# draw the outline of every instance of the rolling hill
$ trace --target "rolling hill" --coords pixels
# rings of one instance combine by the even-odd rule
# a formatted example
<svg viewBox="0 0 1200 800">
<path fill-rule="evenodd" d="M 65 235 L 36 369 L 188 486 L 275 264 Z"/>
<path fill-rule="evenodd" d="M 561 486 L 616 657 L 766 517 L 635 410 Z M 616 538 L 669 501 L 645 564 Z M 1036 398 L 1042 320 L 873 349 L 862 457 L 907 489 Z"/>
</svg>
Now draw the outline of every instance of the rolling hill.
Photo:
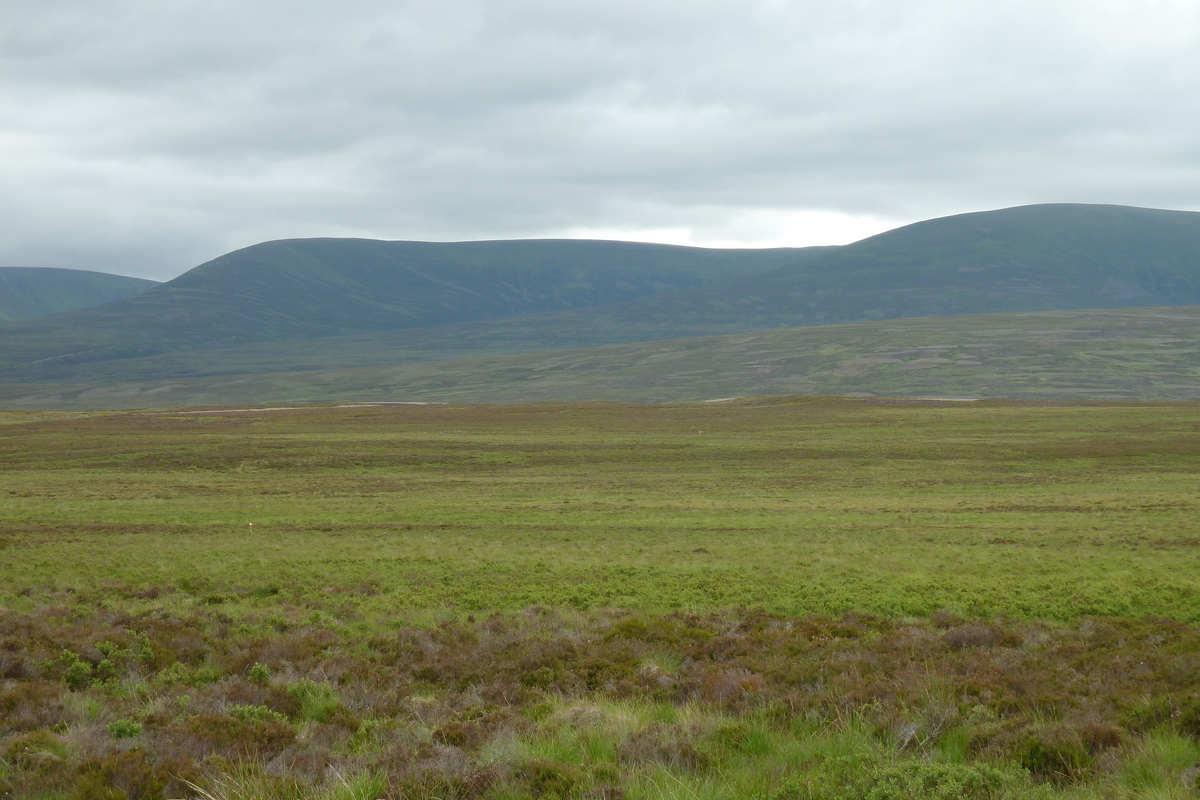
<svg viewBox="0 0 1200 800">
<path fill-rule="evenodd" d="M 1098 311 L 1065 311 L 917 318 L 788 329 L 558 351 L 410 363 L 394 366 L 215 376 L 188 379 L 89 383 L 0 384 L 0 409 L 72 410 L 339 402 L 525 402 L 545 400 L 698 401 L 738 396 L 853 395 L 965 398 L 1200 400 L 1200 306 Z"/>
<path fill-rule="evenodd" d="M 842 247 L 768 250 L 718 250 L 613 242 L 547 241 L 433 243 L 324 239 L 273 241 L 222 256 L 142 295 L 103 307 L 0 326 L 0 382 L 16 384 L 152 381 L 372 367 L 730 334 L 837 323 L 958 315 L 1200 304 L 1200 213 L 1089 205 L 1039 205 L 953 216 L 910 225 Z"/>
<path fill-rule="evenodd" d="M 0 267 L 0 322 L 29 319 L 106 304 L 133 296 L 158 285 L 157 281 L 83 270 L 23 267 Z"/>
<path fill-rule="evenodd" d="M 677 296 L 646 299 L 636 304 L 638 315 L 703 316 L 714 327 L 754 321 L 765 328 L 895 318 L 1024 311 L 1200 304 L 1200 213 L 1092 205 L 1053 204 L 1028 206 L 953 216 L 916 223 L 826 252 L 803 264 L 737 280 L 715 291 L 703 289 Z"/>
<path fill-rule="evenodd" d="M 686 289 L 796 262 L 821 249 L 718 250 L 623 242 L 556 240 L 445 243 L 393 242 L 353 239 L 305 239 L 267 242 L 224 255 L 140 295 L 104 307 L 0 326 L 0 369 L 36 363 L 46 367 L 248 342 L 312 338 L 423 327 L 614 303 L 656 293 Z"/>
</svg>

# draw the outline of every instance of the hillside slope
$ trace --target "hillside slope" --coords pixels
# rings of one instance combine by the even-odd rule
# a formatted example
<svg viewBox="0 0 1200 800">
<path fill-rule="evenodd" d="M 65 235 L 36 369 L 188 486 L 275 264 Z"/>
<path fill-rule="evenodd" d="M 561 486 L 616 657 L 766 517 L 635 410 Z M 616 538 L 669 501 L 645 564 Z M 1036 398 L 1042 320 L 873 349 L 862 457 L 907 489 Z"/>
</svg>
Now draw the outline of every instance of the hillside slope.
<svg viewBox="0 0 1200 800">
<path fill-rule="evenodd" d="M 410 363 L 398 366 L 133 382 L 33 384 L 0 384 L 0 409 L 86 410 L 210 405 L 345 402 L 503 402 L 607 400 L 652 402 L 705 400 L 736 396 L 853 395 L 989 398 L 1172 400 L 1200 400 L 1200 307 L 1186 307 L 934 317 L 812 327 L 527 354 Z"/>
<path fill-rule="evenodd" d="M 694 334 L 896 318 L 1024 311 L 1188 305 L 1200 303 L 1200 213 L 1094 205 L 1051 204 L 958 215 L 916 223 L 825 252 L 808 261 L 713 288 L 703 288 L 669 296 L 646 298 L 626 305 L 611 315 L 610 324 L 657 318 L 697 321 Z"/>
<path fill-rule="evenodd" d="M 158 285 L 156 281 L 84 270 L 24 267 L 0 267 L 0 322 L 29 319 L 106 304 L 133 296 Z"/>
<path fill-rule="evenodd" d="M 1200 304 L 1200 213 L 1089 205 L 1037 205 L 923 221 L 843 247 L 792 250 L 715 250 L 612 242 L 529 241 L 442 244 L 353 240 L 297 240 L 267 243 L 224 256 L 138 297 L 100 309 L 0 326 L 0 382 L 144 380 L 377 365 L 681 338 L 834 323 L 960 314 Z"/>
<path fill-rule="evenodd" d="M 219 257 L 143 294 L 106 307 L 0 326 L 0 368 L 31 362 L 78 363 L 223 344 L 318 337 L 422 327 L 619 302 L 651 294 L 692 288 L 801 260 L 820 249 L 718 250 L 625 242 L 549 240 L 447 243 L 393 242 L 352 239 L 307 239 L 267 242 Z"/>
</svg>

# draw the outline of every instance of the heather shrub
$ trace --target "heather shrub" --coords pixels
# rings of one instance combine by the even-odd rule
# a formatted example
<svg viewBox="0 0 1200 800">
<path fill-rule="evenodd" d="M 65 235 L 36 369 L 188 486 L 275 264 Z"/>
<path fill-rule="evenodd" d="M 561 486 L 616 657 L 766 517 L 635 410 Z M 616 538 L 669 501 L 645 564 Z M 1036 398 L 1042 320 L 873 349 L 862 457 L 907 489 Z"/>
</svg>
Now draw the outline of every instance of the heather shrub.
<svg viewBox="0 0 1200 800">
<path fill-rule="evenodd" d="M 27 731 L 59 724 L 65 720 L 66 712 L 63 701 L 63 685 L 56 681 L 34 679 L 0 684 L 0 734 L 17 731 Z"/>
<path fill-rule="evenodd" d="M 1080 779 L 1093 767 L 1094 761 L 1078 732 L 1063 725 L 1035 732 L 1026 742 L 1020 753 L 1020 764 L 1036 777 L 1060 784 Z"/>
<path fill-rule="evenodd" d="M 978 647 L 993 647 L 1001 642 L 1001 633 L 995 627 L 973 624 L 961 625 L 947 630 L 943 636 L 943 640 L 953 649 L 964 649 Z"/>
<path fill-rule="evenodd" d="M 163 800 L 170 777 L 166 771 L 155 767 L 148 753 L 143 748 L 133 748 L 129 750 L 111 752 L 102 758 L 90 760 L 81 764 L 72 780 L 71 800 L 101 800 Z"/>
<path fill-rule="evenodd" d="M 433 732 L 432 737 L 435 741 L 448 745 L 463 748 L 471 739 L 471 726 L 458 722 L 449 722 L 439 727 Z"/>
<path fill-rule="evenodd" d="M 182 721 L 175 722 L 163 728 L 157 739 L 159 752 L 199 760 L 215 755 L 230 759 L 247 758 L 261 758 L 268 759 L 277 755 L 296 740 L 296 731 L 288 724 L 274 720 L 256 721 L 242 721 L 226 715 L 199 714 Z"/>
<path fill-rule="evenodd" d="M 695 746 L 695 732 L 678 725 L 669 725 L 662 723 L 654 723 L 630 734 L 617 745 L 616 752 L 618 761 L 629 764 L 656 763 L 673 770 L 693 772 L 707 768 L 710 764 L 710 758 Z"/>
<path fill-rule="evenodd" d="M 1181 732 L 1200 741 L 1200 698 L 1190 698 L 1181 702 L 1172 715 L 1176 724 Z"/>
<path fill-rule="evenodd" d="M 532 759 L 517 766 L 514 770 L 514 775 L 531 795 L 538 798 L 567 798 L 573 794 L 582 781 L 581 770 L 571 765 L 545 759 Z"/>
</svg>

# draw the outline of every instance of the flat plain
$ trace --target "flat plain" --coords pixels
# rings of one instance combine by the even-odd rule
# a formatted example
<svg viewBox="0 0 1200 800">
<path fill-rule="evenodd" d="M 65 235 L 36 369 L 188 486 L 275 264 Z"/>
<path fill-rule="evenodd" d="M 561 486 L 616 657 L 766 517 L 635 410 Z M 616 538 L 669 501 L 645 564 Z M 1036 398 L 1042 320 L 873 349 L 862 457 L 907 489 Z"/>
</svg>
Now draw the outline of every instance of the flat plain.
<svg viewBox="0 0 1200 800">
<path fill-rule="evenodd" d="M 0 416 L 0 490 L 1 782 L 16 797 L 380 797 L 1191 797 L 1200 755 L 1200 404 L 773 398 L 685 404 L 543 404 L 478 406 L 402 404 L 86 413 L 6 412 Z"/>
</svg>

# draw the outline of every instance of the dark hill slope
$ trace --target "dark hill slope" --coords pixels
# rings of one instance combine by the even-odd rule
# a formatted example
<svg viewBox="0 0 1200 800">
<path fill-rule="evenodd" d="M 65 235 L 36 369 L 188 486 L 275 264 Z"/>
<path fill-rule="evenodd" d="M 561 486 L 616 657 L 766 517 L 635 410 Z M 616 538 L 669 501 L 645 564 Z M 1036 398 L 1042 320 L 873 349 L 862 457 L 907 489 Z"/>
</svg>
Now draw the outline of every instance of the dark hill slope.
<svg viewBox="0 0 1200 800">
<path fill-rule="evenodd" d="M 1058 204 L 1029 206 L 936 219 L 910 225 L 823 253 L 809 261 L 711 289 L 699 289 L 669 296 L 646 298 L 613 310 L 609 324 L 659 318 L 696 321 L 692 335 L 878 319 L 1003 312 L 1200 304 L 1200 213 L 1111 206 Z"/>
<path fill-rule="evenodd" d="M 680 290 L 767 270 L 805 258 L 821 249 L 721 250 L 606 241 L 546 240 L 448 243 L 394 242 L 353 239 L 305 239 L 268 242 L 226 254 L 146 293 L 107 307 L 1 326 L 2 367 L 33 363 L 78 363 L 223 344 L 321 337 L 431 326 L 620 302 L 654 293 Z"/>
<path fill-rule="evenodd" d="M 1189 305 L 1200 304 L 1200 213 L 1092 205 L 1039 205 L 955 216 L 918 223 L 842 247 L 826 249 L 773 271 L 695 289 L 653 295 L 619 304 L 434 327 L 314 340 L 299 348 L 293 343 L 279 342 L 76 367 L 40 368 L 11 371 L 4 381 L 146 379 L 359 366 L 615 344 L 845 322 L 958 314 Z"/>
<path fill-rule="evenodd" d="M 604 242 L 490 242 L 449 245 L 311 240 L 270 243 L 228 255 L 135 299 L 97 310 L 37 321 L 41 326 L 0 326 L 1 379 L 7 382 L 128 380 L 313 369 L 579 347 L 879 319 L 961 314 L 1200 304 L 1200 214 L 1113 206 L 1039 205 L 955 216 L 918 223 L 842 247 L 775 251 L 722 251 Z M 406 254 L 395 269 L 375 269 L 372 259 L 351 254 L 396 245 Z M 616 288 L 594 276 L 617 276 Z"/>
<path fill-rule="evenodd" d="M 133 296 L 158 285 L 156 281 L 84 270 L 23 267 L 0 267 L 0 322 L 27 319 L 106 304 Z"/>
</svg>

